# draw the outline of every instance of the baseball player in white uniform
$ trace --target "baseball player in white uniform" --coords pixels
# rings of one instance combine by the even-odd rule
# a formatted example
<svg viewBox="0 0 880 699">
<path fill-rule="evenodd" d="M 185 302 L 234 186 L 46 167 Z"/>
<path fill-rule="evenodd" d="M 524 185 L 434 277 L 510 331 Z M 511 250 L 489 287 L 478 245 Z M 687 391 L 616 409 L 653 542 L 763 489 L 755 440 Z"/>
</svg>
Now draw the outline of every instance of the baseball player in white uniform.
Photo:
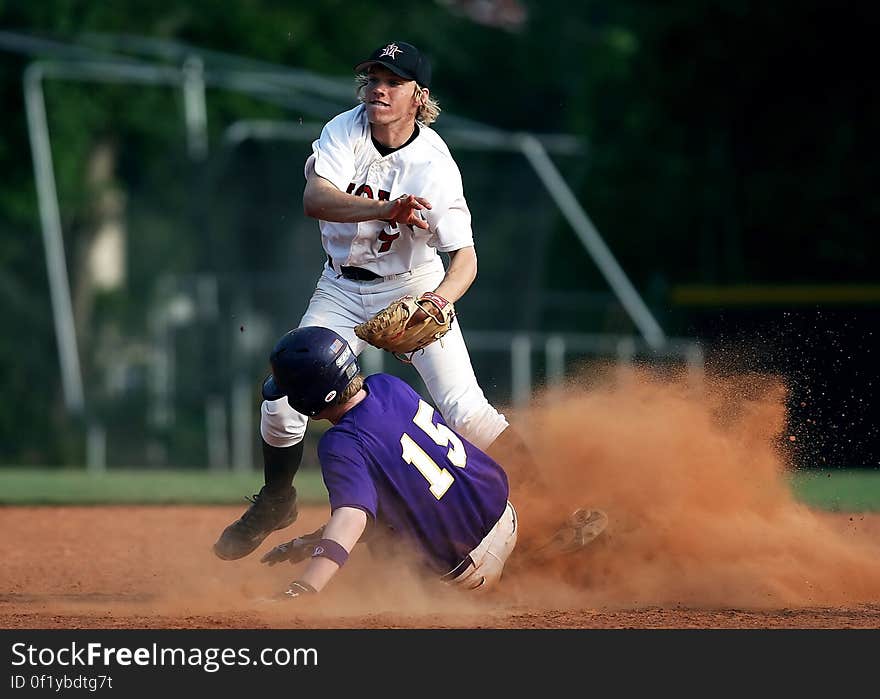
<svg viewBox="0 0 880 699">
<path fill-rule="evenodd" d="M 460 172 L 443 139 L 429 126 L 441 110 L 430 94 L 431 69 L 427 60 L 413 45 L 399 41 L 384 44 L 354 68 L 360 84 L 358 94 L 361 104 L 328 121 L 305 163 L 304 214 L 318 219 L 327 260 L 299 326 L 320 326 L 332 329 L 346 339 L 357 355 L 367 346 L 355 334 L 353 328 L 405 294 L 417 297 L 429 291 L 454 304 L 467 291 L 476 276 L 477 264 L 469 209 L 465 200 Z M 271 531 L 287 526 L 296 519 L 296 492 L 291 483 L 301 460 L 307 417 L 293 410 L 284 395 L 274 395 L 264 387 L 260 426 L 265 466 L 265 484 L 243 516 L 225 529 L 213 548 L 219 557 L 230 561 L 251 553 Z M 482 450 L 494 444 L 494 457 L 509 464 L 512 454 L 526 454 L 523 444 L 509 428 L 507 420 L 488 402 L 477 382 L 459 325 L 455 322 L 448 334 L 411 358 L 441 414 L 451 427 Z M 439 251 L 449 254 L 449 266 L 445 269 Z"/>
</svg>

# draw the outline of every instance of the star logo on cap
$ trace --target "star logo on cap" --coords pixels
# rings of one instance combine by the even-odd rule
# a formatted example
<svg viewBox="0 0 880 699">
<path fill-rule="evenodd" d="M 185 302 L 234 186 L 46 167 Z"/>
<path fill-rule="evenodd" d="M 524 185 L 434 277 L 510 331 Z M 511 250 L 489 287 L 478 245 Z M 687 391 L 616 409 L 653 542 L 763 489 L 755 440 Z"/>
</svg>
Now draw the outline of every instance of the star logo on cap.
<svg viewBox="0 0 880 699">
<path fill-rule="evenodd" d="M 403 51 L 394 43 L 390 43 L 383 49 L 379 57 L 389 56 L 393 59 L 396 59 L 396 54 Z"/>
</svg>

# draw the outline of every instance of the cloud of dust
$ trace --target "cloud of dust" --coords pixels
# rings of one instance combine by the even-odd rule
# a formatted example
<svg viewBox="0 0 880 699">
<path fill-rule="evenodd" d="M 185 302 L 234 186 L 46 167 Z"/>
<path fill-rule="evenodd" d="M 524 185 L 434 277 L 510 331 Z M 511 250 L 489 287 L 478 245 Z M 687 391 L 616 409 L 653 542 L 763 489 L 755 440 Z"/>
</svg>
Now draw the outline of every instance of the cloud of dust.
<svg viewBox="0 0 880 699">
<path fill-rule="evenodd" d="M 329 616 L 372 614 L 376 624 L 393 623 L 394 614 L 436 615 L 439 623 L 490 624 L 493 611 L 509 615 L 511 610 L 663 607 L 755 609 L 856 604 L 880 599 L 880 550 L 877 542 L 839 529 L 795 499 L 789 485 L 791 444 L 786 427 L 786 385 L 777 377 L 755 374 L 695 378 L 639 368 L 596 365 L 587 369 L 563 388 L 543 392 L 526 411 L 510 416 L 531 449 L 546 485 L 544 491 L 512 482 L 511 498 L 520 516 L 520 542 L 498 591 L 485 596 L 443 590 L 415 577 L 403 563 L 385 562 L 366 561 L 363 574 L 347 568 L 325 592 Z M 584 551 L 539 564 L 529 561 L 523 551 L 550 537 L 565 516 L 579 506 L 602 508 L 610 516 L 609 528 Z"/>
<path fill-rule="evenodd" d="M 201 531 L 192 531 L 169 548 L 166 544 L 154 568 L 156 576 L 142 585 L 148 599 L 131 603 L 129 612 L 148 609 L 153 616 L 163 618 L 211 617 L 220 626 L 226 625 L 232 616 L 254 627 L 373 627 L 392 628 L 401 623 L 401 615 L 418 616 L 428 624 L 435 618 L 437 627 L 452 624 L 471 627 L 476 614 L 485 619 L 488 609 L 477 600 L 469 599 L 435 579 L 421 577 L 407 558 L 375 558 L 362 545 L 320 595 L 300 603 L 276 598 L 301 572 L 306 563 L 269 566 L 259 563 L 260 557 L 273 546 L 316 528 L 329 516 L 328 508 L 303 507 L 301 516 L 293 527 L 275 533 L 254 553 L 238 561 L 221 561 L 214 556 L 206 542 L 212 542 L 227 521 L 219 519 L 213 530 L 201 524 Z"/>
<path fill-rule="evenodd" d="M 267 568 L 254 559 L 232 563 L 216 561 L 203 543 L 216 537 L 215 531 L 201 531 L 198 555 L 175 556 L 173 595 L 165 584 L 155 612 L 207 613 L 220 609 L 254 618 L 254 626 L 314 625 L 395 627 L 403 614 L 416 616 L 427 625 L 492 626 L 493 617 L 547 610 L 624 609 L 651 607 L 746 609 L 850 605 L 880 600 L 880 548 L 877 541 L 832 526 L 829 519 L 795 500 L 789 485 L 792 449 L 786 425 L 786 385 L 779 378 L 756 374 L 694 378 L 644 369 L 593 366 L 563 388 L 544 391 L 524 412 L 508 414 L 532 451 L 546 486 L 544 491 L 512 481 L 511 499 L 520 515 L 520 541 L 498 590 L 487 595 L 466 593 L 417 577 L 406 563 L 355 555 L 314 602 L 294 608 L 255 605 L 255 601 L 297 575 L 295 566 Z M 581 506 L 602 508 L 610 517 L 608 529 L 583 551 L 537 565 L 524 554 L 535 541 L 548 539 L 567 514 Z M 314 513 L 273 538 L 271 545 L 318 526 L 321 513 Z"/>
<path fill-rule="evenodd" d="M 511 493 L 524 527 L 552 532 L 562 516 L 579 506 L 599 507 L 609 513 L 609 528 L 583 552 L 553 562 L 551 566 L 525 566 L 511 583 L 513 596 L 550 606 L 609 607 L 677 606 L 697 608 L 752 608 L 818 606 L 875 601 L 880 597 L 880 559 L 877 541 L 855 539 L 830 527 L 827 521 L 794 499 L 787 478 L 792 468 L 787 454 L 786 387 L 780 379 L 759 374 L 696 379 L 633 368 L 593 367 L 563 389 L 547 391 L 513 423 L 528 426 L 528 441 L 548 485 L 548 494 L 537 503 L 526 488 Z"/>
</svg>

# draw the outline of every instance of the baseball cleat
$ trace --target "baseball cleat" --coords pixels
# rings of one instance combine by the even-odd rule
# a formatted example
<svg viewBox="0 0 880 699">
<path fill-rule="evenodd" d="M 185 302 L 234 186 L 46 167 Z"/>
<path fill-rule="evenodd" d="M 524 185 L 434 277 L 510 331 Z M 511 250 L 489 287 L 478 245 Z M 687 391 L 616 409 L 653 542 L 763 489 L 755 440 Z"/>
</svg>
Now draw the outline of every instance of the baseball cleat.
<svg viewBox="0 0 880 699">
<path fill-rule="evenodd" d="M 224 560 L 234 560 L 244 557 L 256 549 L 270 533 L 293 524 L 297 518 L 296 491 L 292 486 L 288 493 L 278 496 L 266 494 L 264 485 L 259 494 L 247 499 L 252 503 L 246 512 L 238 520 L 227 526 L 213 547 L 215 555 Z"/>
<path fill-rule="evenodd" d="M 603 511 L 596 509 L 579 508 L 570 515 L 547 543 L 540 547 L 539 551 L 567 554 L 581 549 L 597 538 L 604 531 L 608 524 L 608 516 Z"/>
</svg>

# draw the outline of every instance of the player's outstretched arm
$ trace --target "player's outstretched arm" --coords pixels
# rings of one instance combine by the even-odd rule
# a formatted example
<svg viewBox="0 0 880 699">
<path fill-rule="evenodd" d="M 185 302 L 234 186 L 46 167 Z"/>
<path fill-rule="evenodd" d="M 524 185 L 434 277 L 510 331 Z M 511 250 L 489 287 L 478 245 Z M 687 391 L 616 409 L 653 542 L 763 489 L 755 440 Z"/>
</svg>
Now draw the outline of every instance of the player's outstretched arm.
<svg viewBox="0 0 880 699">
<path fill-rule="evenodd" d="M 307 590 L 317 592 L 323 589 L 345 562 L 349 553 L 363 534 L 367 523 L 367 515 L 363 510 L 351 507 L 341 507 L 336 509 L 324 529 L 322 537 L 315 545 L 315 549 L 304 571 L 291 586 L 297 583 Z"/>
<path fill-rule="evenodd" d="M 419 301 L 428 297 L 440 297 L 441 302 L 448 302 L 453 304 L 459 300 L 469 288 L 475 279 L 477 271 L 477 260 L 474 246 L 470 246 L 449 253 L 450 257 L 450 264 L 442 281 L 433 293 L 429 292 L 419 297 Z M 427 313 L 421 306 L 412 314 L 412 323 L 417 324 L 427 320 Z"/>
<path fill-rule="evenodd" d="M 431 208 L 431 204 L 424 198 L 411 195 L 405 195 L 391 201 L 383 201 L 345 193 L 341 191 L 332 183 L 315 172 L 313 163 L 309 163 L 306 184 L 303 195 L 303 208 L 305 215 L 320 220 L 344 223 L 360 222 L 374 220 L 389 220 L 426 229 L 429 225 L 418 212 Z"/>
<path fill-rule="evenodd" d="M 450 302 L 457 302 L 468 290 L 476 277 L 477 271 L 477 259 L 475 249 L 472 245 L 449 253 L 450 263 L 443 280 L 434 292 Z"/>
</svg>

